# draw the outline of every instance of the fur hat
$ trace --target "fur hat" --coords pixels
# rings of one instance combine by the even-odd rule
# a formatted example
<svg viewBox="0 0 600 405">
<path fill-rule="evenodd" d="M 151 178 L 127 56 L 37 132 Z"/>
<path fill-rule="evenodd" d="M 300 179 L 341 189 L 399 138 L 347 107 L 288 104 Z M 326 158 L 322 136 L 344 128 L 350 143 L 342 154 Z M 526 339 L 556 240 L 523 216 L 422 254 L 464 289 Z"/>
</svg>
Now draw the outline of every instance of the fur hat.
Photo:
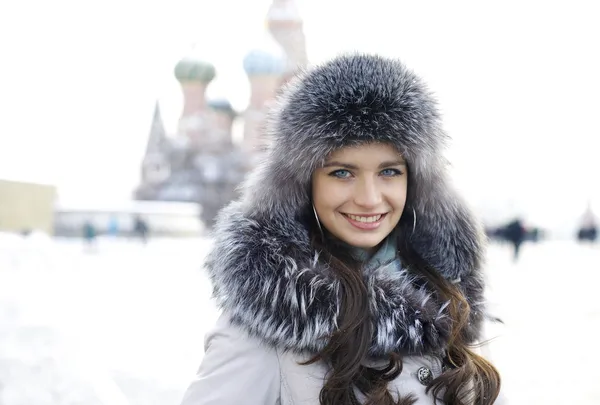
<svg viewBox="0 0 600 405">
<path fill-rule="evenodd" d="M 221 212 L 215 230 L 215 246 L 207 260 L 207 268 L 213 282 L 218 303 L 240 324 L 269 341 L 286 347 L 317 350 L 317 337 L 335 330 L 336 318 L 323 294 L 336 298 L 335 282 L 310 247 L 309 232 L 302 218 L 311 207 L 310 186 L 312 173 L 332 151 L 345 146 L 374 142 L 394 144 L 408 163 L 408 194 L 405 209 L 397 228 L 399 235 L 408 238 L 413 248 L 448 280 L 458 283 L 473 308 L 473 338 L 477 334 L 481 313 L 483 285 L 480 269 L 483 253 L 482 229 L 463 201 L 449 185 L 443 151 L 447 137 L 442 128 L 436 103 L 423 81 L 399 61 L 371 55 L 353 54 L 341 56 L 296 76 L 282 91 L 268 117 L 267 132 L 269 143 L 262 160 L 243 186 L 242 197 Z M 412 343 L 406 343 L 411 350 L 421 350 L 425 340 L 433 347 L 445 327 L 439 324 L 440 306 L 427 309 L 416 301 L 428 298 L 428 294 L 412 292 L 409 277 L 395 285 L 386 278 L 383 283 L 392 290 L 373 305 L 391 305 L 386 300 L 393 295 L 399 295 L 397 311 L 407 306 L 406 300 L 414 293 L 414 315 L 398 312 L 396 320 L 390 318 Z M 382 353 L 390 348 L 386 345 L 373 348 L 373 353 Z M 414 335 L 415 324 L 422 335 L 416 339 L 408 338 Z M 418 314 L 429 314 L 430 319 L 421 319 Z M 283 315 L 277 315 L 277 310 L 287 309 Z M 297 317 L 292 316 L 303 305 Z M 428 333 L 425 324 L 432 328 Z"/>
</svg>

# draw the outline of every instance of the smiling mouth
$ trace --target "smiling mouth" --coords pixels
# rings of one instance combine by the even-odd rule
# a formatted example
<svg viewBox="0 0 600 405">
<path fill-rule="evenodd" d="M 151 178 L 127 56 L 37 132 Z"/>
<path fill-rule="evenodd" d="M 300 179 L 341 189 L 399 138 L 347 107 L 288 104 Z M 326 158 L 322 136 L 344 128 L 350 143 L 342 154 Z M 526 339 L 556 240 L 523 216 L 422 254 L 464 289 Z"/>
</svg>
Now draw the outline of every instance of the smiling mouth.
<svg viewBox="0 0 600 405">
<path fill-rule="evenodd" d="M 357 215 L 344 213 L 343 215 L 349 218 L 354 221 L 364 223 L 375 223 L 381 220 L 386 214 L 377 214 L 368 216 L 362 215 Z"/>
<path fill-rule="evenodd" d="M 387 215 L 387 213 L 382 214 L 366 215 L 358 215 L 343 213 L 343 215 L 349 223 L 354 227 L 363 231 L 372 231 L 378 229 L 381 224 L 382 224 L 383 220 Z"/>
</svg>

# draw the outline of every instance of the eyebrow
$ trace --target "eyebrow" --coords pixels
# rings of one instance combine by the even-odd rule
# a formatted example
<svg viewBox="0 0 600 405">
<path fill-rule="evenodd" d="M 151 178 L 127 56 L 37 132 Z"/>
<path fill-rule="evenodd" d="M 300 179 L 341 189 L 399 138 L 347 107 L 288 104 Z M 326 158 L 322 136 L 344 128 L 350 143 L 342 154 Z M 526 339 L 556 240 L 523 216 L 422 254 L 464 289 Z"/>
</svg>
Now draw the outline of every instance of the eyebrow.
<svg viewBox="0 0 600 405">
<path fill-rule="evenodd" d="M 329 167 L 342 167 L 348 169 L 354 170 L 358 170 L 358 166 L 352 164 L 335 161 L 328 161 L 323 166 L 324 168 Z M 385 161 L 380 164 L 378 168 L 381 169 L 386 167 L 397 166 L 407 166 L 406 162 L 403 160 L 395 160 L 391 161 Z"/>
</svg>

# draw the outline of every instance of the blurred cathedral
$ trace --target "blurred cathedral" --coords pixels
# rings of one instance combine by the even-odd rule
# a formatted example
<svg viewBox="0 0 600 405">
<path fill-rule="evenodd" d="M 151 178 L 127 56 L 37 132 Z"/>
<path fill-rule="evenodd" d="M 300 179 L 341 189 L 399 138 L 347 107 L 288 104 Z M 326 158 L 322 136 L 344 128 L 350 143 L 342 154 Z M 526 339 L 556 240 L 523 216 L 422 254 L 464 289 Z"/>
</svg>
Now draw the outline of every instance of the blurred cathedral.
<svg viewBox="0 0 600 405">
<path fill-rule="evenodd" d="M 247 108 L 239 117 L 227 100 L 206 100 L 206 89 L 217 73 L 210 62 L 195 57 L 185 57 L 175 65 L 174 74 L 181 86 L 184 100 L 183 110 L 178 123 L 177 134 L 173 137 L 167 137 L 158 103 L 156 107 L 141 169 L 141 182 L 135 192 L 135 199 L 147 200 L 197 202 L 202 206 L 202 221 L 210 228 L 219 210 L 236 196 L 236 189 L 249 169 L 254 165 L 261 150 L 261 130 L 267 110 L 277 91 L 296 71 L 307 64 L 307 58 L 303 23 L 293 0 L 273 0 L 267 15 L 267 27 L 277 49 L 261 47 L 251 50 L 242 61 L 250 86 L 250 98 Z M 243 119 L 243 141 L 239 144 L 233 142 L 232 130 L 235 119 Z"/>
</svg>

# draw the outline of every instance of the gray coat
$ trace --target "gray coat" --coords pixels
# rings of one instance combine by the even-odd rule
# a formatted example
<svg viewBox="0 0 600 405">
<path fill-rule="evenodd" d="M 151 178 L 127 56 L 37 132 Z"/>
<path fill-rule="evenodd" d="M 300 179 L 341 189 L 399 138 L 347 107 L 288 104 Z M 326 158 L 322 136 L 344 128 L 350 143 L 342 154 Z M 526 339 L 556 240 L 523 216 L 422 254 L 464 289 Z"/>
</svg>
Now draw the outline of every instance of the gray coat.
<svg viewBox="0 0 600 405">
<path fill-rule="evenodd" d="M 205 342 L 205 356 L 195 377 L 185 394 L 182 405 L 238 405 L 242 404 L 263 405 L 318 405 L 319 392 L 322 387 L 327 368 L 321 363 L 306 366 L 297 364 L 308 359 L 306 355 L 296 354 L 266 345 L 258 338 L 250 337 L 243 329 L 231 323 L 227 315 L 222 315 L 216 326 L 207 336 Z M 403 394 L 412 393 L 417 400 L 416 405 L 433 405 L 432 395 L 425 392 L 425 386 L 421 382 L 429 371 L 436 378 L 441 372 L 441 362 L 432 356 L 411 356 L 403 358 L 403 372 L 388 388 Z"/>
<path fill-rule="evenodd" d="M 303 353 L 316 353 L 326 345 L 325 337 L 336 331 L 340 306 L 340 282 L 311 246 L 309 217 L 312 213 L 309 191 L 312 173 L 330 152 L 340 147 L 368 142 L 383 142 L 395 145 L 408 163 L 408 193 L 405 209 L 394 233 L 394 252 L 401 243 L 407 244 L 443 277 L 461 290 L 470 305 L 469 321 L 465 336 L 471 342 L 479 341 L 485 316 L 484 282 L 481 270 L 484 246 L 481 226 L 447 179 L 442 147 L 446 139 L 435 103 L 423 82 L 398 61 L 367 55 L 341 56 L 299 76 L 283 90 L 269 116 L 267 131 L 271 141 L 261 163 L 250 175 L 242 190 L 241 198 L 221 211 L 214 230 L 214 246 L 207 258 L 206 268 L 213 284 L 216 302 L 226 315 L 207 339 L 207 352 L 197 378 L 186 396 L 185 405 L 223 404 L 316 404 L 326 369 L 322 365 L 298 366 Z M 406 366 L 394 385 L 403 395 L 414 393 L 421 403 L 431 403 L 418 379 L 427 379 L 429 371 L 436 377 L 441 367 L 435 359 L 443 355 L 452 330 L 446 302 L 439 301 L 427 286 L 415 281 L 415 275 L 397 259 L 365 270 L 363 276 L 368 292 L 374 331 L 368 354 L 371 359 L 383 359 L 391 352 L 404 353 Z"/>
</svg>

